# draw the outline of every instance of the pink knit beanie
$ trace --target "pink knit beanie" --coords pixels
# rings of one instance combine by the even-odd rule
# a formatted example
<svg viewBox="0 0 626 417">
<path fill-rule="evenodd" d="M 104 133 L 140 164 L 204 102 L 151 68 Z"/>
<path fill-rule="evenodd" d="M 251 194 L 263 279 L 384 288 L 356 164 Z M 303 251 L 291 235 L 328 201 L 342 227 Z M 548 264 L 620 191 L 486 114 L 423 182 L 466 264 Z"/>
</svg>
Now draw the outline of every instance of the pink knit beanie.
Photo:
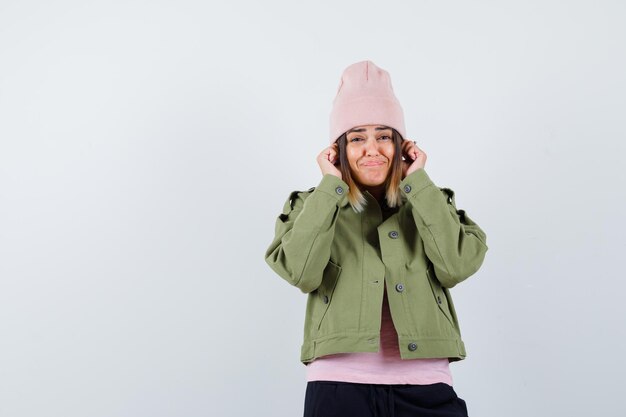
<svg viewBox="0 0 626 417">
<path fill-rule="evenodd" d="M 356 126 L 372 124 L 380 124 L 395 128 L 404 138 L 406 136 L 403 112 L 402 108 L 394 93 L 389 73 L 376 65 L 370 60 L 355 63 L 347 67 L 342 75 L 330 115 L 330 141 L 331 145 L 346 131 Z"/>
</svg>

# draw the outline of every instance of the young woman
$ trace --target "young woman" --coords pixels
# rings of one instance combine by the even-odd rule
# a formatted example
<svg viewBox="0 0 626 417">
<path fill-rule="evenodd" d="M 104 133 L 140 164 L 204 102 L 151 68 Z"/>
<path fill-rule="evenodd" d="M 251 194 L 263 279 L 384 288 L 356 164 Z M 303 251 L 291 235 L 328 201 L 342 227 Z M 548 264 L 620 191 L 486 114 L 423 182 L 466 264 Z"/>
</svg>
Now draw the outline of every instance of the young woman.
<svg viewBox="0 0 626 417">
<path fill-rule="evenodd" d="M 276 221 L 275 237 L 264 255 L 266 262 L 281 277 L 308 295 L 300 361 L 308 367 L 304 417 L 357 416 L 467 416 L 466 404 L 453 389 L 449 363 L 466 357 L 458 320 L 449 289 L 475 273 L 481 267 L 487 249 L 485 232 L 462 210 L 456 208 L 453 190 L 435 185 L 425 171 L 426 155 L 412 140 L 406 140 L 403 111 L 394 94 L 389 74 L 370 61 L 361 61 L 344 70 L 330 116 L 330 145 L 316 157 L 323 177 L 317 187 L 291 193 Z"/>
</svg>

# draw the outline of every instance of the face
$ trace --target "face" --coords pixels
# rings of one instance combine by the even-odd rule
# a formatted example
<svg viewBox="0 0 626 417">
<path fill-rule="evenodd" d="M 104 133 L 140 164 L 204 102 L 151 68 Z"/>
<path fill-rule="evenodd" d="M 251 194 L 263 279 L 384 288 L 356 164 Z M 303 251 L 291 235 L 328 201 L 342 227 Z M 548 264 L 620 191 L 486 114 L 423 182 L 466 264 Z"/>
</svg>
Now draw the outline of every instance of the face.
<svg viewBox="0 0 626 417">
<path fill-rule="evenodd" d="M 355 181 L 365 186 L 378 186 L 384 183 L 391 168 L 395 149 L 391 128 L 381 125 L 365 125 L 353 128 L 347 132 L 346 155 L 349 163 L 352 175 Z"/>
</svg>

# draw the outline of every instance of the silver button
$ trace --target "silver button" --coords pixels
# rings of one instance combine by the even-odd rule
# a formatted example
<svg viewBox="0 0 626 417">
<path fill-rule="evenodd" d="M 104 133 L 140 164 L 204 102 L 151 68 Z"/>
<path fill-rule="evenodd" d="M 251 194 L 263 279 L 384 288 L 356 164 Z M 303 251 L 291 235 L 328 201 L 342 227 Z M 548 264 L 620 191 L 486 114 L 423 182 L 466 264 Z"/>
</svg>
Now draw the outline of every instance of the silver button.
<svg viewBox="0 0 626 417">
<path fill-rule="evenodd" d="M 326 304 L 328 304 L 329 301 L 329 297 L 326 295 L 324 295 L 323 298 L 323 302 Z"/>
<path fill-rule="evenodd" d="M 343 188 L 341 186 L 337 186 L 335 190 L 337 194 L 341 194 L 339 195 L 343 194 Z"/>
<path fill-rule="evenodd" d="M 400 283 L 395 286 L 397 287 L 395 287 L 398 292 L 402 292 L 404 289 L 404 285 Z"/>
<path fill-rule="evenodd" d="M 394 239 L 398 238 L 399 235 L 397 231 L 390 231 L 392 232 L 388 232 L 390 233 L 388 234 L 390 238 Z"/>
<path fill-rule="evenodd" d="M 411 190 L 411 186 L 409 185 L 405 185 L 404 188 L 405 193 L 409 193 Z"/>
<path fill-rule="evenodd" d="M 417 348 L 417 344 L 415 343 L 411 343 L 408 345 L 408 349 L 411 351 L 415 351 Z"/>
</svg>

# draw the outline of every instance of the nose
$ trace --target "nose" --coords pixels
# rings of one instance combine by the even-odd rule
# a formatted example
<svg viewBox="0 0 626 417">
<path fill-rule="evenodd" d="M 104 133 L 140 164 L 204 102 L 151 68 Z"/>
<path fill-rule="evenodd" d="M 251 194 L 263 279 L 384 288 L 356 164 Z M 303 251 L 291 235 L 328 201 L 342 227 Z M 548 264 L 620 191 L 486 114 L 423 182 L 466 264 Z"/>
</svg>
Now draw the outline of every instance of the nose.
<svg viewBox="0 0 626 417">
<path fill-rule="evenodd" d="M 367 156 L 374 156 L 379 155 L 378 143 L 377 143 L 376 139 L 371 139 L 366 142 L 365 151 Z"/>
</svg>

